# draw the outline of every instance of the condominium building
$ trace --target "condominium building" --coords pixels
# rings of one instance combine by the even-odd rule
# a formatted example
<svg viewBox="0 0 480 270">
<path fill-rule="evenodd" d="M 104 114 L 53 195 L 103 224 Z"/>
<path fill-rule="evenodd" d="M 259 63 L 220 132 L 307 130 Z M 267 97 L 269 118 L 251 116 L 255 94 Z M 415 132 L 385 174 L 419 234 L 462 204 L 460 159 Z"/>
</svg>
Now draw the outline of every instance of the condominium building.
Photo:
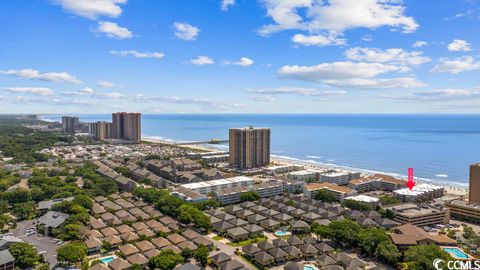
<svg viewBox="0 0 480 270">
<path fill-rule="evenodd" d="M 349 181 L 360 177 L 360 173 L 358 172 L 338 171 L 330 171 L 328 172 L 319 174 L 319 181 L 322 182 L 333 183 L 339 185 L 348 185 Z"/>
<path fill-rule="evenodd" d="M 270 163 L 270 128 L 259 128 L 247 127 L 245 128 L 234 128 L 229 130 L 229 158 L 231 166 L 241 169 L 248 169 L 266 166 Z"/>
<path fill-rule="evenodd" d="M 241 201 L 241 195 L 249 191 L 253 191 L 259 194 L 261 198 L 267 197 L 271 197 L 277 195 L 283 194 L 283 183 L 275 181 L 269 181 L 267 182 L 263 182 L 259 184 L 256 184 L 250 187 L 244 186 L 240 186 L 229 188 L 222 189 L 217 192 L 216 195 L 217 200 L 221 202 L 224 205 L 228 204 L 237 203 Z"/>
<path fill-rule="evenodd" d="M 414 186 L 411 190 L 408 188 L 404 188 L 393 191 L 394 196 L 399 199 L 403 202 L 418 202 L 431 200 L 435 198 L 441 197 L 445 195 L 444 187 L 432 185 L 424 183 L 422 183 Z"/>
<path fill-rule="evenodd" d="M 406 186 L 406 181 L 393 178 L 393 177 L 381 175 L 372 175 L 370 176 L 360 177 L 349 181 L 349 186 L 354 189 L 360 192 L 365 192 L 369 191 L 382 190 L 391 191 L 399 189 Z"/>
<path fill-rule="evenodd" d="M 450 210 L 447 208 L 443 208 L 430 205 L 419 205 L 408 203 L 389 207 L 387 208 L 395 213 L 395 219 L 393 220 L 405 224 L 410 224 L 418 226 L 428 226 L 438 224 L 448 224 L 450 220 Z"/>
<path fill-rule="evenodd" d="M 472 202 L 476 203 L 480 203 L 480 163 L 478 163 L 470 165 L 470 169 L 469 188 L 469 201 Z"/>
<path fill-rule="evenodd" d="M 304 188 L 303 192 L 305 196 L 310 198 L 314 198 L 317 193 L 321 190 L 327 190 L 335 194 L 337 200 L 341 202 L 343 202 L 346 197 L 354 196 L 358 194 L 359 193 L 355 190 L 351 189 L 347 187 L 341 186 L 331 183 L 314 183 L 316 184 L 312 184 L 304 186 Z"/>
<path fill-rule="evenodd" d="M 292 180 L 303 181 L 312 181 L 314 182 L 318 180 L 319 176 L 320 173 L 324 171 L 312 170 L 300 170 L 298 171 L 293 171 L 288 173 L 287 176 L 288 178 Z"/>
<path fill-rule="evenodd" d="M 453 200 L 446 203 L 445 206 L 450 209 L 451 216 L 456 218 L 470 222 L 476 223 L 480 223 L 480 204 L 469 201 L 457 200 Z"/>
<path fill-rule="evenodd" d="M 74 134 L 75 132 L 75 125 L 79 124 L 79 118 L 77 117 L 66 116 L 62 116 L 62 132 L 65 133 Z"/>
<path fill-rule="evenodd" d="M 112 138 L 112 128 L 113 130 L 112 123 L 111 123 L 103 121 L 97 121 L 99 122 L 89 124 L 89 131 L 93 136 L 96 140 L 103 140 Z"/>
<path fill-rule="evenodd" d="M 112 137 L 115 139 L 126 140 L 136 142 L 140 142 L 141 138 L 141 113 L 136 113 L 118 112 L 112 114 Z"/>
<path fill-rule="evenodd" d="M 251 187 L 255 184 L 255 180 L 251 178 L 243 176 L 238 176 L 236 177 L 223 179 L 207 181 L 186 184 L 180 185 L 183 187 L 204 195 L 206 195 L 212 192 L 216 193 L 221 190 L 228 188 L 240 187 L 244 186 L 245 187 Z"/>
<path fill-rule="evenodd" d="M 303 170 L 304 167 L 300 165 L 294 165 L 282 165 L 270 166 L 264 169 L 264 173 L 268 175 L 274 175 L 278 174 L 291 172 L 301 170 Z"/>
</svg>

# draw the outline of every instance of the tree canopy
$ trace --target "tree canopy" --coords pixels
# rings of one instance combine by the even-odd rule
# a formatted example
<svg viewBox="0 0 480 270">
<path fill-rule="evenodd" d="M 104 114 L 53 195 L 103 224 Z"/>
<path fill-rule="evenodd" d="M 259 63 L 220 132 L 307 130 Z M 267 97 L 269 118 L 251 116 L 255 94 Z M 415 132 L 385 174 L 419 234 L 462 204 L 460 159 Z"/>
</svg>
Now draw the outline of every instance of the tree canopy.
<svg viewBox="0 0 480 270">
<path fill-rule="evenodd" d="M 28 243 L 22 243 L 15 243 L 10 246 L 9 251 L 15 259 L 15 266 L 23 269 L 32 267 L 38 263 L 41 259 L 41 257 L 38 253 L 37 249 L 32 245 Z"/>
<path fill-rule="evenodd" d="M 149 265 L 152 269 L 154 268 L 164 270 L 171 270 L 178 264 L 183 263 L 184 259 L 181 255 L 177 254 L 173 251 L 169 249 L 160 252 L 157 256 L 153 257 L 149 260 Z"/>
</svg>

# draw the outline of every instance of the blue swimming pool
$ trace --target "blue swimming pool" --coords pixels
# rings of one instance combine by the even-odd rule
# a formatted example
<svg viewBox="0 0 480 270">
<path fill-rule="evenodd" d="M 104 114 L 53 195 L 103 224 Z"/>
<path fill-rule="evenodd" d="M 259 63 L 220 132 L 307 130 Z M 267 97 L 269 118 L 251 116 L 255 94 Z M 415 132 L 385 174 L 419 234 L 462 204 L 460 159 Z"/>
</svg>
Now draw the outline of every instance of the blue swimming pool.
<svg viewBox="0 0 480 270">
<path fill-rule="evenodd" d="M 106 257 L 99 260 L 103 263 L 106 264 L 107 264 L 114 260 L 116 257 L 114 256 L 109 256 L 111 257 Z"/>
<path fill-rule="evenodd" d="M 467 254 L 460 249 L 458 248 L 443 248 L 444 251 L 450 254 L 455 258 L 462 259 L 467 259 L 470 257 Z"/>
<path fill-rule="evenodd" d="M 318 268 L 316 266 L 312 265 L 304 265 L 304 270 L 318 270 Z"/>
<path fill-rule="evenodd" d="M 275 235 L 280 236 L 286 236 L 290 233 L 287 231 L 277 231 L 276 230 Z"/>
</svg>

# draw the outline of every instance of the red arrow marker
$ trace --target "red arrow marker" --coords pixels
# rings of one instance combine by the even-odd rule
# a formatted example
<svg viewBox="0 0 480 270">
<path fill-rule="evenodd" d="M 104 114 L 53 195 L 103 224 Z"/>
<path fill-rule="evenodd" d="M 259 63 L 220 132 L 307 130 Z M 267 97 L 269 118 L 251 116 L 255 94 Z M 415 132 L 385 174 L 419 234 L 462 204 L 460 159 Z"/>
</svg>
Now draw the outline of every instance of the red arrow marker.
<svg viewBox="0 0 480 270">
<path fill-rule="evenodd" d="M 411 191 L 414 186 L 415 186 L 416 182 L 414 180 L 414 169 L 412 168 L 408 168 L 408 177 L 407 186 Z"/>
</svg>

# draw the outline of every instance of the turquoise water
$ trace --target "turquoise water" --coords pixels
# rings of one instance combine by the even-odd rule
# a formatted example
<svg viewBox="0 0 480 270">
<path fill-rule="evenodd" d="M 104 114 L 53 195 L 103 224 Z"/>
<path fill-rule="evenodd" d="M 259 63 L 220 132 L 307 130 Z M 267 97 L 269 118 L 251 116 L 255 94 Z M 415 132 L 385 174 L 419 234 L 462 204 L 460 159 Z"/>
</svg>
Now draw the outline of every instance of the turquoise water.
<svg viewBox="0 0 480 270">
<path fill-rule="evenodd" d="M 318 270 L 318 268 L 314 266 L 310 265 L 304 265 L 304 270 Z"/>
<path fill-rule="evenodd" d="M 113 256 L 109 257 L 106 257 L 100 260 L 102 263 L 107 264 L 114 260 L 116 258 Z"/>
<path fill-rule="evenodd" d="M 387 173 L 401 177 L 406 177 L 408 168 L 414 167 L 416 180 L 430 179 L 434 182 L 464 185 L 468 183 L 469 164 L 480 161 L 480 115 L 328 115 L 306 114 L 232 115 L 151 115 L 142 115 L 142 135 L 180 141 L 208 140 L 213 138 L 228 139 L 228 129 L 232 127 L 241 127 L 249 125 L 271 128 L 271 155 L 311 161 L 317 163 L 344 166 Z M 81 121 L 88 122 L 103 120 L 111 121 L 111 115 L 79 115 Z M 44 115 L 44 119 L 59 121 L 61 115 Z"/>
<path fill-rule="evenodd" d="M 462 259 L 467 259 L 469 258 L 467 254 L 461 250 L 457 248 L 443 248 L 444 251 L 453 255 L 454 257 Z"/>
<path fill-rule="evenodd" d="M 275 235 L 280 236 L 284 236 L 288 235 L 288 232 L 286 231 L 277 231 L 276 230 Z"/>
</svg>

